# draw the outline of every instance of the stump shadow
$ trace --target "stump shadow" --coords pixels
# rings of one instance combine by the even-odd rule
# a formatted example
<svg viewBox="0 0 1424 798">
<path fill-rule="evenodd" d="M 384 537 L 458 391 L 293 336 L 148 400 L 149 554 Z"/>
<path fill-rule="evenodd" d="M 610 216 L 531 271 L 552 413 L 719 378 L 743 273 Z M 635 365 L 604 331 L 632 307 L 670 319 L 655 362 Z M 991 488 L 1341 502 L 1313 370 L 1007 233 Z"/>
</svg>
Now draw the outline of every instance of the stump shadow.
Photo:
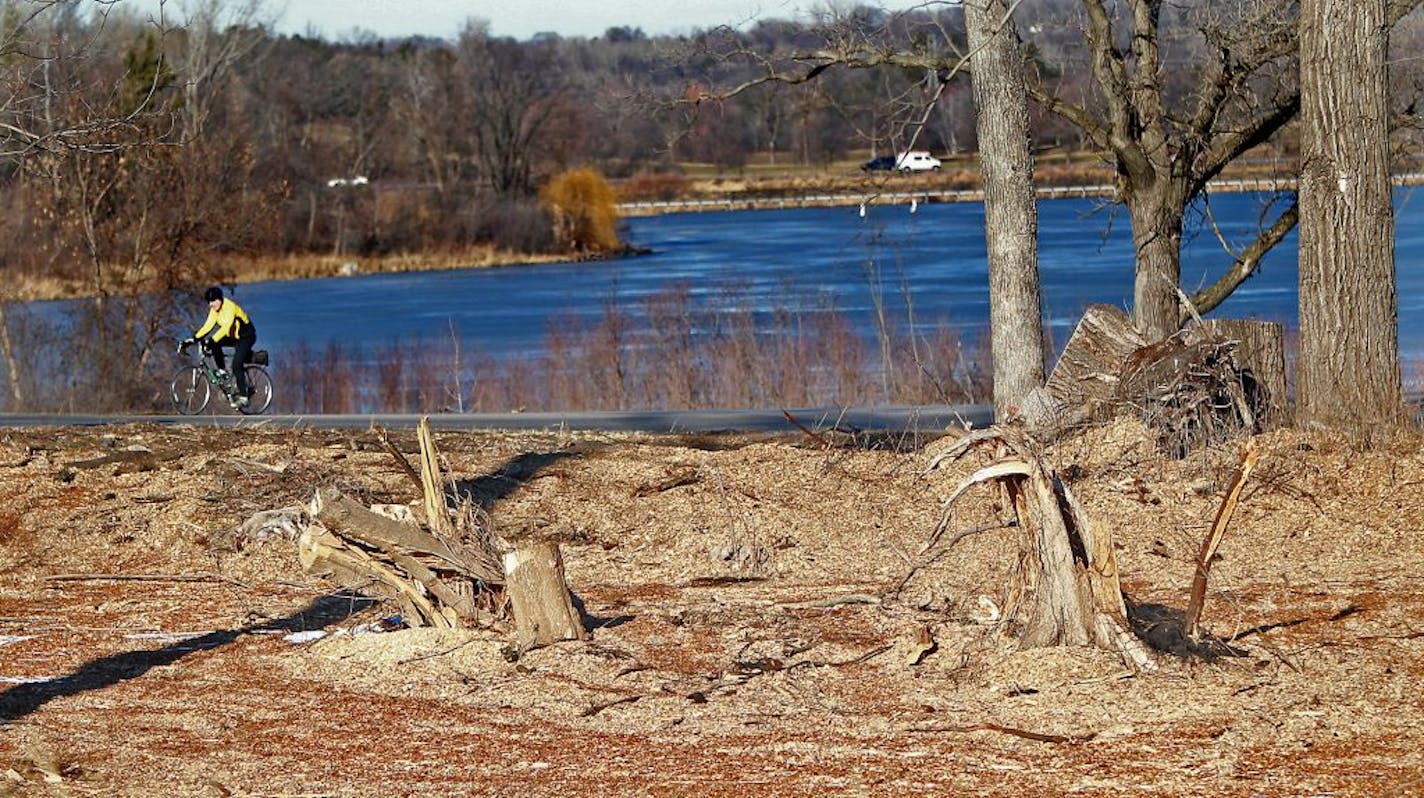
<svg viewBox="0 0 1424 798">
<path fill-rule="evenodd" d="M 1124 594 L 1130 625 L 1134 633 L 1156 651 L 1180 657 L 1192 657 L 1210 661 L 1225 657 L 1246 657 L 1249 653 L 1244 649 L 1232 646 L 1228 640 L 1204 634 L 1194 638 L 1185 632 L 1185 611 L 1167 605 L 1148 603 L 1139 604 Z"/>
<path fill-rule="evenodd" d="M 470 499 L 483 510 L 490 512 L 500 500 L 507 497 L 520 487 L 538 476 L 541 471 L 567 458 L 579 456 L 582 452 L 567 450 L 525 453 L 513 457 L 495 472 L 471 479 L 455 480 L 453 484 L 456 495 Z"/>
<path fill-rule="evenodd" d="M 174 642 L 161 648 L 122 652 L 98 658 L 83 664 L 70 674 L 42 681 L 18 684 L 0 692 L 0 729 L 30 715 L 52 700 L 98 690 L 141 677 L 153 668 L 172 664 L 195 652 L 215 649 L 232 643 L 245 635 L 268 632 L 290 632 L 317 629 L 341 621 L 374 604 L 377 600 L 355 594 L 343 592 L 320 597 L 293 614 L 255 625 L 216 631 Z"/>
</svg>

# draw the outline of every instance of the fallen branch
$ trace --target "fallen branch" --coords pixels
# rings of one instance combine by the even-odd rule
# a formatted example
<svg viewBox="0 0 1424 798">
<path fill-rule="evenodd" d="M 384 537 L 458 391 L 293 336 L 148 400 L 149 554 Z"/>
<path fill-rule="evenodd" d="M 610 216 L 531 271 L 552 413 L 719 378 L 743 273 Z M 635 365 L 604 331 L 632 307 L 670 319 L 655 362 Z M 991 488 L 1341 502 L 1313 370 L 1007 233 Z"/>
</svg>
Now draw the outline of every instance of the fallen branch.
<svg viewBox="0 0 1424 798">
<path fill-rule="evenodd" d="M 958 725 L 925 724 L 909 727 L 911 732 L 925 732 L 966 733 L 980 731 L 992 731 L 1034 741 L 1053 743 L 1081 743 L 1091 741 L 1097 734 L 1067 736 L 1035 732 L 991 723 L 978 723 L 980 724 Z"/>
<path fill-rule="evenodd" d="M 725 673 L 714 683 L 702 690 L 684 694 L 685 698 L 695 703 L 706 703 L 713 694 L 724 689 L 741 686 L 755 678 L 773 673 L 789 672 L 794 670 L 827 667 L 841 668 L 863 663 L 891 650 L 892 646 L 887 644 L 872 649 L 851 659 L 839 661 L 802 660 L 789 663 L 779 659 L 763 659 L 747 662 L 735 663 L 742 669 L 736 672 Z M 803 652 L 808 649 L 799 649 Z"/>
<path fill-rule="evenodd" d="M 611 707 L 623 704 L 638 702 L 642 696 L 637 694 L 632 694 L 612 700 L 592 705 L 581 712 L 579 717 L 591 717 Z"/>
<path fill-rule="evenodd" d="M 934 542 L 939 538 L 948 526 L 949 514 L 946 510 L 931 537 L 931 543 L 926 545 L 925 550 L 898 581 L 883 593 L 885 598 L 897 597 L 914 576 L 922 569 L 932 564 L 951 550 L 959 541 L 976 534 L 994 530 L 1016 528 L 1018 523 L 1013 520 L 963 529 L 956 533 L 942 546 L 936 546 Z"/>
<path fill-rule="evenodd" d="M 830 448 L 831 445 L 823 436 L 807 427 L 794 417 L 789 411 L 782 409 L 782 413 L 784 418 L 806 435 L 825 447 Z"/>
<path fill-rule="evenodd" d="M 85 574 L 75 573 L 46 576 L 46 581 L 61 582 L 84 581 L 123 581 L 191 583 L 202 582 L 225 583 L 249 589 L 248 584 L 217 574 L 131 574 L 123 573 L 103 574 L 93 573 Z"/>
<path fill-rule="evenodd" d="M 181 456 L 179 452 L 172 452 L 161 454 L 145 449 L 134 449 L 121 451 L 95 458 L 67 463 L 67 467 L 88 470 L 115 463 L 137 463 L 152 466 L 159 462 L 173 460 Z"/>
<path fill-rule="evenodd" d="M 694 484 L 700 481 L 700 475 L 697 469 L 691 468 L 679 472 L 658 483 L 645 485 L 638 488 L 633 495 L 639 498 L 668 491 L 678 487 Z"/>
<path fill-rule="evenodd" d="M 368 582 L 373 583 L 401 603 L 403 614 L 408 618 L 419 621 L 418 625 L 427 625 L 442 628 L 455 628 L 459 623 L 454 608 L 437 606 L 427 597 L 431 594 L 425 585 L 418 586 L 401 571 L 387 563 L 379 560 L 364 548 L 349 544 L 335 533 L 317 523 L 307 527 L 298 542 L 300 560 L 308 571 L 321 570 L 333 573 L 339 582 L 352 587 Z"/>
<path fill-rule="evenodd" d="M 846 596 L 798 602 L 781 603 L 776 606 L 786 609 L 828 609 L 855 604 L 877 605 L 881 603 L 880 597 L 867 594 L 851 594 Z"/>
<path fill-rule="evenodd" d="M 472 638 L 445 649 L 400 660 L 395 664 L 402 665 L 434 658 L 449 654 L 461 649 L 475 642 L 476 638 Z"/>
</svg>

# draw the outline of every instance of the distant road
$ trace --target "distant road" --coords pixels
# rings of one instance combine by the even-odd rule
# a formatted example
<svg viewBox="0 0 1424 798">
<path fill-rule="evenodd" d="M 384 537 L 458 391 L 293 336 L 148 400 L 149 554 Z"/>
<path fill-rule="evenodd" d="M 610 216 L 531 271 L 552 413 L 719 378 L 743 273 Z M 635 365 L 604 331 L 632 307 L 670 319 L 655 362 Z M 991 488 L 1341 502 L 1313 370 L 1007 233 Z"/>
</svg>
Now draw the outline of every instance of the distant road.
<svg viewBox="0 0 1424 798">
<path fill-rule="evenodd" d="M 431 427 L 442 430 L 561 430 L 666 433 L 751 432 L 801 431 L 785 418 L 781 410 L 698 410 L 694 411 L 620 411 L 573 413 L 510 413 L 430 414 Z M 326 415 L 281 415 L 245 416 L 224 413 L 217 415 L 100 415 L 0 414 L 0 428 L 96 426 L 141 423 L 169 425 L 186 424 L 208 426 L 317 428 L 324 429 L 366 429 L 375 424 L 388 429 L 415 428 L 422 415 L 416 414 Z M 860 431 L 928 433 L 967 426 L 984 427 L 992 423 L 992 407 L 984 405 L 901 405 L 867 408 L 796 408 L 787 410 L 803 427 L 819 432 L 839 428 Z"/>
<path fill-rule="evenodd" d="M 777 197 L 728 196 L 716 198 L 621 203 L 618 208 L 623 216 L 641 216 L 675 212 L 776 209 L 783 208 L 830 207 L 896 203 L 983 202 L 984 195 L 981 189 L 944 189 L 909 187 L 903 190 L 877 190 L 861 192 L 822 193 Z M 1210 181 L 1212 191 L 1230 192 L 1294 190 L 1298 182 L 1294 177 L 1221 179 Z M 1116 188 L 1111 184 L 1070 186 L 1040 186 L 1035 189 L 1040 199 L 1080 197 L 1112 197 Z M 1396 186 L 1424 186 L 1424 173 L 1415 172 L 1396 175 L 1391 178 Z M 896 175 L 886 177 L 884 188 L 892 185 Z"/>
</svg>

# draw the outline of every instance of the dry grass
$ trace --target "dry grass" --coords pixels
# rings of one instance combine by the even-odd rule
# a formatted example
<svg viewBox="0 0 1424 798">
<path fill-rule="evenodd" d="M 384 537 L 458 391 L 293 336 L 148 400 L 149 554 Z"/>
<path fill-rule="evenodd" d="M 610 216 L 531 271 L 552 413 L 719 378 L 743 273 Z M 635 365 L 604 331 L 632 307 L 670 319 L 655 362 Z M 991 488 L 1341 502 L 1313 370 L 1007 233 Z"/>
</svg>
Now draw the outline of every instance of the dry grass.
<svg viewBox="0 0 1424 798">
<path fill-rule="evenodd" d="M 241 282 L 345 276 L 352 274 L 395 273 L 495 267 L 509 265 L 558 262 L 573 259 L 570 255 L 520 253 L 488 247 L 473 247 L 452 252 L 406 253 L 379 256 L 333 255 L 310 255 L 250 258 L 230 262 L 225 271 L 226 279 Z"/>
</svg>

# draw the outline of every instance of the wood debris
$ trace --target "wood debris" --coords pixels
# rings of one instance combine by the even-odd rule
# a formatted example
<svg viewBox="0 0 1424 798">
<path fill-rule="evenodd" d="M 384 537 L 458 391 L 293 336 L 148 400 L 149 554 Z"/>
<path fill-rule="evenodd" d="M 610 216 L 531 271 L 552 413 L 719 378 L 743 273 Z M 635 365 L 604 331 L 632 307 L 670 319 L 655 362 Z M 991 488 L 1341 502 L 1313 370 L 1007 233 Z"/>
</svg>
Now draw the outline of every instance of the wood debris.
<svg viewBox="0 0 1424 798">
<path fill-rule="evenodd" d="M 562 558 L 556 543 L 529 538 L 512 544 L 496 535 L 486 515 L 476 509 L 469 498 L 457 495 L 445 475 L 427 418 L 419 426 L 420 469 L 404 468 L 421 490 L 422 519 L 401 520 L 371 509 L 329 487 L 317 491 L 306 511 L 306 522 L 298 538 L 301 562 L 309 572 L 326 573 L 348 587 L 374 591 L 397 602 L 409 624 L 447 628 L 460 628 L 512 618 L 518 635 L 518 651 L 562 640 L 585 639 L 585 625 L 565 582 Z M 402 463 L 405 459 L 393 445 L 386 448 Z"/>
<path fill-rule="evenodd" d="M 1014 418 L 1022 421 L 1040 440 L 1050 441 L 1085 424 L 1127 416 L 1138 417 L 1157 433 L 1159 448 L 1177 458 L 1198 448 L 1254 433 L 1281 419 L 1285 383 L 1282 335 L 1279 325 L 1241 320 L 1207 320 L 1160 341 L 1144 341 L 1125 312 L 1112 306 L 1096 305 L 1088 308 L 1044 387 L 1028 396 Z"/>
</svg>

